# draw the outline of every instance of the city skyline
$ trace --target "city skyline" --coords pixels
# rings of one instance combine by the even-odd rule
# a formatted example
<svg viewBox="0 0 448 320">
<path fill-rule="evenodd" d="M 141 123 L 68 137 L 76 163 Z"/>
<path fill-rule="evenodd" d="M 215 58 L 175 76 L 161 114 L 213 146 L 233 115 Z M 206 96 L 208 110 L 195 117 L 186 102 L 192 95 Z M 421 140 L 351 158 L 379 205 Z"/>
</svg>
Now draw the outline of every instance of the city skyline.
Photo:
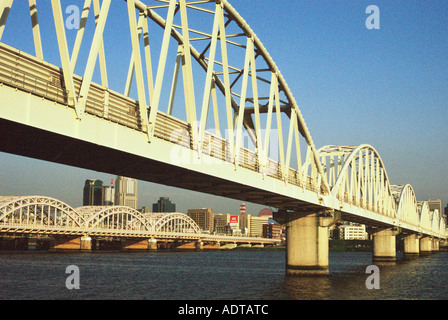
<svg viewBox="0 0 448 320">
<path fill-rule="evenodd" d="M 448 4 L 442 2 L 423 4 L 413 1 L 404 4 L 375 1 L 381 12 L 381 29 L 369 30 L 365 27 L 367 3 L 336 3 L 329 1 L 314 3 L 294 3 L 283 1 L 265 1 L 264 5 L 248 7 L 241 3 L 231 3 L 256 33 L 274 59 L 295 96 L 317 148 L 327 145 L 355 145 L 367 143 L 377 149 L 384 162 L 392 184 L 412 184 L 418 201 L 441 199 L 444 206 L 448 203 L 447 172 L 443 160 L 448 158 L 448 138 L 446 123 L 448 117 L 447 68 L 448 37 L 439 30 L 446 30 L 447 24 L 442 13 L 448 11 Z M 82 205 L 82 197 L 77 192 L 80 181 L 95 178 L 107 180 L 110 175 L 0 153 L 1 170 L 0 179 L 5 182 L 0 187 L 0 195 L 16 194 L 20 195 L 39 194 L 56 197 L 74 206 Z M 210 207 L 219 212 L 225 212 L 225 208 L 233 208 L 236 213 L 240 202 L 139 181 L 139 199 L 149 199 L 143 205 L 154 203 L 160 196 L 168 196 L 184 211 L 191 207 Z M 3 39 L 7 43 L 17 41 L 7 28 Z M 25 42 L 31 34 L 29 25 L 22 26 Z M 270 13 L 269 18 L 260 20 L 267 8 Z M 264 208 L 247 203 L 249 212 L 252 208 Z M 68 31 L 68 37 L 74 37 L 75 31 Z M 277 21 L 290 21 L 283 25 Z M 32 47 L 32 40 L 27 46 Z"/>
</svg>

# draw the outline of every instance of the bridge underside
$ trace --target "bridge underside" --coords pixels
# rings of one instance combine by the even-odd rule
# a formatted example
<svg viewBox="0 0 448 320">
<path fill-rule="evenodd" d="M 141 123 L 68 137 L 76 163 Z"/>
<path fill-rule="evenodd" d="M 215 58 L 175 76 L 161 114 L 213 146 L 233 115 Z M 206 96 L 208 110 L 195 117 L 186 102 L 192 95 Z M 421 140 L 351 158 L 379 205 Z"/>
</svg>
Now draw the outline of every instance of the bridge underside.
<svg viewBox="0 0 448 320">
<path fill-rule="evenodd" d="M 0 141 L 0 151 L 13 154 L 76 167 L 130 177 L 140 180 L 224 197 L 268 206 L 312 210 L 322 208 L 309 203 L 257 189 L 252 186 L 243 185 L 179 167 L 99 145 L 3 119 L 0 119 L 0 128 L 2 128 L 2 137 Z"/>
</svg>

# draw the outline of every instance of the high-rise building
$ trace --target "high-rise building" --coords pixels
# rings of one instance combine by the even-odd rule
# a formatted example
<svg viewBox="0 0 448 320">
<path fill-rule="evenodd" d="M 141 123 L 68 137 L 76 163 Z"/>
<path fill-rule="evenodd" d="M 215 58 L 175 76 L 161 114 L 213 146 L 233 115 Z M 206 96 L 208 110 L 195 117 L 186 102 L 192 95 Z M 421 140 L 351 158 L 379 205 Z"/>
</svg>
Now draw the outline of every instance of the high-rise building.
<svg viewBox="0 0 448 320">
<path fill-rule="evenodd" d="M 176 212 L 176 205 L 170 201 L 168 197 L 160 197 L 158 201 L 158 202 L 153 204 L 153 212 L 157 213 L 161 213 Z"/>
<path fill-rule="evenodd" d="M 83 206 L 99 206 L 103 205 L 103 182 L 100 180 L 86 180 L 85 183 L 83 191 Z"/>
<path fill-rule="evenodd" d="M 187 215 L 195 221 L 202 230 L 206 231 L 213 232 L 214 228 L 214 214 L 212 210 L 212 209 L 205 208 L 203 209 L 189 209 L 187 213 Z"/>
<path fill-rule="evenodd" d="M 110 186 L 103 186 L 103 205 L 106 206 L 114 206 L 115 196 L 114 186 L 112 185 Z"/>
<path fill-rule="evenodd" d="M 137 204 L 138 200 L 137 193 L 137 180 L 130 178 L 118 176 L 115 182 L 115 205 L 120 206 L 125 206 L 133 208 L 133 209 L 137 209 Z"/>
</svg>

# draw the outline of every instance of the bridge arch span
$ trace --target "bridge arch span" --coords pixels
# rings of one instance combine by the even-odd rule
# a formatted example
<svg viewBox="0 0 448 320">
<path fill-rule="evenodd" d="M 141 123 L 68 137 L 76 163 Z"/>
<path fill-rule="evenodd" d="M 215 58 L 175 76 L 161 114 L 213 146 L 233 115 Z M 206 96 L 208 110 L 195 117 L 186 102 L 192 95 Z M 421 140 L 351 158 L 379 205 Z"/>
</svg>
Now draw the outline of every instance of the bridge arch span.
<svg viewBox="0 0 448 320">
<path fill-rule="evenodd" d="M 161 214 L 155 214 L 152 219 L 154 219 L 154 232 L 170 232 L 189 233 L 196 234 L 200 233 L 200 229 L 196 222 L 193 219 L 186 215 L 181 213 L 165 213 Z"/>
<path fill-rule="evenodd" d="M 152 226 L 151 221 L 146 218 L 142 213 L 132 208 L 124 206 L 108 206 L 102 207 L 91 206 L 87 207 L 83 207 L 76 209 L 87 216 L 85 227 L 88 229 L 98 229 L 136 231 L 148 232 L 152 231 Z"/>
<path fill-rule="evenodd" d="M 371 210 L 387 217 L 396 218 L 396 208 L 391 186 L 385 166 L 378 152 L 370 145 L 365 144 L 357 146 L 323 146 L 318 152 L 320 161 L 325 174 L 326 179 L 331 189 L 331 194 L 335 199 L 365 208 Z"/>
<path fill-rule="evenodd" d="M 441 216 L 439 212 L 437 211 L 433 211 L 432 214 L 432 227 L 431 229 L 434 235 L 439 235 L 441 230 L 440 231 L 441 221 Z"/>
<path fill-rule="evenodd" d="M 187 66 L 182 72 L 182 76 L 190 80 L 198 75 L 190 60 L 194 59 L 203 71 L 206 78 L 203 92 L 189 87 L 192 96 L 185 95 L 185 102 L 190 101 L 192 106 L 186 106 L 187 112 L 191 112 L 188 122 L 191 128 L 191 140 L 201 153 L 207 148 L 212 149 L 217 147 L 218 150 L 206 151 L 221 159 L 230 158 L 236 164 L 255 171 L 273 171 L 273 162 L 269 160 L 269 149 L 272 144 L 281 149 L 279 169 L 272 174 L 286 181 L 293 180 L 295 184 L 302 186 L 308 183 L 325 194 L 329 192 L 312 138 L 296 101 L 278 67 L 257 35 L 227 0 L 211 1 L 205 6 L 197 4 L 193 6 L 184 1 L 170 1 L 166 18 L 159 15 L 157 9 L 145 5 L 142 1 L 136 0 L 134 4 L 137 9 L 171 35 L 180 47 L 177 58 Z M 281 121 L 290 122 L 289 126 L 299 133 L 308 147 L 304 169 L 313 171 L 312 182 L 302 176 L 299 135 L 289 137 L 288 146 L 282 142 L 271 141 L 270 132 L 276 130 L 280 140 L 287 129 L 281 126 Z M 213 141 L 219 140 L 206 130 L 212 126 L 218 137 L 224 136 L 218 120 L 218 112 L 226 114 L 227 119 L 228 149 L 222 151 L 221 145 L 213 145 Z M 210 27 L 199 30 L 191 27 L 195 11 L 208 12 L 208 17 L 204 15 L 204 20 L 208 20 Z M 148 123 L 155 123 L 159 106 L 157 91 L 155 102 L 151 104 Z M 244 133 L 250 137 L 255 150 L 253 154 L 243 148 Z M 297 167 L 289 163 L 294 138 L 298 162 Z M 207 114 L 213 101 L 215 123 L 207 123 Z M 196 106 L 193 100 L 195 93 L 203 102 L 199 107 L 199 115 L 196 120 Z M 180 13 L 180 24 L 175 26 L 175 5 Z M 241 92 L 237 93 L 234 88 L 241 85 Z M 262 138 L 263 127 L 268 137 Z M 277 128 L 273 124 L 275 115 L 277 119 Z M 170 106 L 167 113 L 171 114 L 173 110 Z M 223 104 L 220 111 L 218 100 Z M 217 97 L 217 90 L 223 95 Z M 202 37 L 192 37 L 193 33 Z M 169 49 L 167 40 L 165 49 Z M 149 127 L 150 132 L 156 129 Z M 184 86 L 190 86 L 184 81 Z M 231 119 L 235 119 L 234 125 Z"/>
<path fill-rule="evenodd" d="M 84 226 L 85 220 L 77 211 L 62 201 L 50 197 L 40 196 L 0 196 L 0 224 L 14 224 L 27 225 L 36 227 L 40 226 L 45 227 L 71 227 L 76 228 Z"/>
<path fill-rule="evenodd" d="M 407 184 L 408 185 L 393 185 L 392 187 L 393 193 L 396 199 L 397 207 L 397 216 L 401 222 L 404 222 L 412 225 L 418 227 L 420 226 L 420 214 L 414 190 L 411 185 Z"/>
<path fill-rule="evenodd" d="M 427 201 L 422 201 L 424 202 L 419 202 L 420 216 L 420 226 L 423 232 L 424 231 L 430 233 L 432 228 L 431 211 L 430 213 L 429 205 Z"/>
</svg>

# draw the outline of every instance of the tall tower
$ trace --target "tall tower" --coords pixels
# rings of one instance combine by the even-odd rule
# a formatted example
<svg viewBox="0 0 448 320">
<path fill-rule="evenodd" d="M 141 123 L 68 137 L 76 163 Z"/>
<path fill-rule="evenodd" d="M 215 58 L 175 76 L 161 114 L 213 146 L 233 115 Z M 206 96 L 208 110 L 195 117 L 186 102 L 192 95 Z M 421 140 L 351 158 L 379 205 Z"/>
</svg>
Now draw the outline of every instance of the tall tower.
<svg viewBox="0 0 448 320">
<path fill-rule="evenodd" d="M 244 202 L 242 202 L 240 206 L 240 215 L 245 215 L 246 211 L 246 206 Z"/>
<path fill-rule="evenodd" d="M 103 197 L 102 202 L 103 206 L 112 206 L 114 205 L 115 197 L 115 193 L 113 179 L 111 179 L 111 183 L 110 186 L 103 185 Z"/>
<path fill-rule="evenodd" d="M 137 193 L 137 180 L 135 179 L 119 176 L 117 176 L 115 183 L 115 206 L 125 206 L 133 208 L 133 209 L 137 209 L 137 200 L 138 202 Z"/>
<path fill-rule="evenodd" d="M 103 203 L 103 182 L 100 180 L 86 180 L 85 183 L 83 191 L 83 206 L 101 206 Z"/>
</svg>

